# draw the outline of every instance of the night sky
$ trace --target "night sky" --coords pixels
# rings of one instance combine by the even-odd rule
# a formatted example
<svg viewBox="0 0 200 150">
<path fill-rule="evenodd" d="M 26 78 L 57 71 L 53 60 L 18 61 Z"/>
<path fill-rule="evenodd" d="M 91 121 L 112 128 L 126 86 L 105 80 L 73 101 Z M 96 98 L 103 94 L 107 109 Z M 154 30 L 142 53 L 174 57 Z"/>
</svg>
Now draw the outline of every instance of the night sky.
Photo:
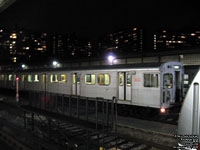
<svg viewBox="0 0 200 150">
<path fill-rule="evenodd" d="M 198 5 L 189 1 L 191 3 L 184 3 L 180 0 L 173 1 L 159 0 L 131 0 L 129 1 L 123 0 L 53 0 L 18 0 L 6 10 L 0 14 L 0 26 L 7 27 L 11 27 L 15 25 L 18 25 L 24 28 L 29 29 L 36 31 L 40 31 L 56 33 L 67 33 L 76 32 L 79 36 L 83 37 L 92 38 L 96 38 L 106 33 L 112 32 L 117 30 L 135 25 L 139 26 L 143 28 L 148 32 L 152 32 L 157 29 L 161 28 L 178 29 L 187 28 L 193 27 L 200 24 L 200 10 Z"/>
</svg>

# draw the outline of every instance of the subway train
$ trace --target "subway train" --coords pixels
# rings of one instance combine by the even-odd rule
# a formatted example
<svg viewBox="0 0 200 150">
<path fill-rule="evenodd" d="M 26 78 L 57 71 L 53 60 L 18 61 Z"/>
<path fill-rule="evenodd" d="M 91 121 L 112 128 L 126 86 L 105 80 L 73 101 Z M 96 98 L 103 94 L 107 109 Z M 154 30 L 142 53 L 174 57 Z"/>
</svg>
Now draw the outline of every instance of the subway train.
<svg viewBox="0 0 200 150">
<path fill-rule="evenodd" d="M 58 93 L 61 94 L 74 95 L 86 97 L 101 97 L 105 99 L 111 99 L 114 95 L 118 100 L 119 105 L 135 107 L 140 111 L 151 110 L 151 109 L 165 113 L 175 106 L 176 104 L 180 104 L 182 101 L 184 96 L 183 87 L 183 82 L 184 70 L 182 62 L 165 62 L 167 63 L 153 64 L 147 64 L 136 65 L 131 64 L 121 65 L 96 66 L 73 68 L 72 67 L 68 68 L 35 69 L 18 70 L 0 71 L 0 88 L 5 89 L 16 89 L 16 79 L 17 77 L 18 87 L 19 91 L 38 91 Z"/>
</svg>

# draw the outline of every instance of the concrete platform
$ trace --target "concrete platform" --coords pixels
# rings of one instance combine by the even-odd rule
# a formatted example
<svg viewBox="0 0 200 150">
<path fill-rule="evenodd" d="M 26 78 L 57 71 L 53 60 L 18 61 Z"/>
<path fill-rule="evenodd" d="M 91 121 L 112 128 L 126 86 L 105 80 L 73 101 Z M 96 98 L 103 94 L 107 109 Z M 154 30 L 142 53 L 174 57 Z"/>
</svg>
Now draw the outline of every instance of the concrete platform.
<svg viewBox="0 0 200 150">
<path fill-rule="evenodd" d="M 148 142 L 152 143 L 156 143 L 160 145 L 163 145 L 171 147 L 177 146 L 177 140 L 174 136 L 177 132 L 177 127 L 176 125 L 166 124 L 158 122 L 143 120 L 133 118 L 125 117 L 118 117 L 117 130 L 117 132 L 123 136 L 125 136 L 128 138 L 134 138 Z"/>
</svg>

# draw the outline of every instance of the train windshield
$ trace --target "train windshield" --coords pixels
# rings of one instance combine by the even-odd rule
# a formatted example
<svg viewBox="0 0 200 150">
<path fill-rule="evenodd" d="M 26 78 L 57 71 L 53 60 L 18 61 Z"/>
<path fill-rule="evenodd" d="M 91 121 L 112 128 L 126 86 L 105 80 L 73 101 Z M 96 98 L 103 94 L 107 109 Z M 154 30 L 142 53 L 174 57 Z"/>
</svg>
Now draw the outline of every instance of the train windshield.
<svg viewBox="0 0 200 150">
<path fill-rule="evenodd" d="M 164 74 L 164 84 L 163 82 L 164 88 L 172 88 L 173 86 L 173 75 L 171 74 Z"/>
</svg>

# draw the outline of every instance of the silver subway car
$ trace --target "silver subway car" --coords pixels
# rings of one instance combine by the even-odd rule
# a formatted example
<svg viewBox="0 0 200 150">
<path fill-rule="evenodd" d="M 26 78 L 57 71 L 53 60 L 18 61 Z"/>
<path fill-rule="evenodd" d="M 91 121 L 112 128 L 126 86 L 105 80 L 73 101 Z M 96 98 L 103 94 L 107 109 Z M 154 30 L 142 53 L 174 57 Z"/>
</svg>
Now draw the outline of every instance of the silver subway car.
<svg viewBox="0 0 200 150">
<path fill-rule="evenodd" d="M 174 104 L 181 102 L 183 97 L 183 85 L 182 80 L 184 71 L 182 63 L 178 62 L 165 62 L 167 63 L 157 64 L 125 65 L 117 65 L 82 68 L 75 68 L 69 69 L 65 68 L 40 70 L 41 71 L 33 70 L 27 70 L 15 71 L 15 73 L 9 72 L 4 71 L 0 72 L 1 77 L 0 80 L 0 84 L 1 88 L 15 88 L 15 76 L 19 77 L 19 90 L 27 91 L 32 90 L 40 91 L 44 91 L 63 94 L 73 95 L 77 95 L 89 97 L 102 97 L 106 99 L 110 99 L 114 96 L 118 98 L 120 104 L 135 106 L 139 106 L 147 108 L 153 108 L 160 109 L 163 113 Z"/>
</svg>

